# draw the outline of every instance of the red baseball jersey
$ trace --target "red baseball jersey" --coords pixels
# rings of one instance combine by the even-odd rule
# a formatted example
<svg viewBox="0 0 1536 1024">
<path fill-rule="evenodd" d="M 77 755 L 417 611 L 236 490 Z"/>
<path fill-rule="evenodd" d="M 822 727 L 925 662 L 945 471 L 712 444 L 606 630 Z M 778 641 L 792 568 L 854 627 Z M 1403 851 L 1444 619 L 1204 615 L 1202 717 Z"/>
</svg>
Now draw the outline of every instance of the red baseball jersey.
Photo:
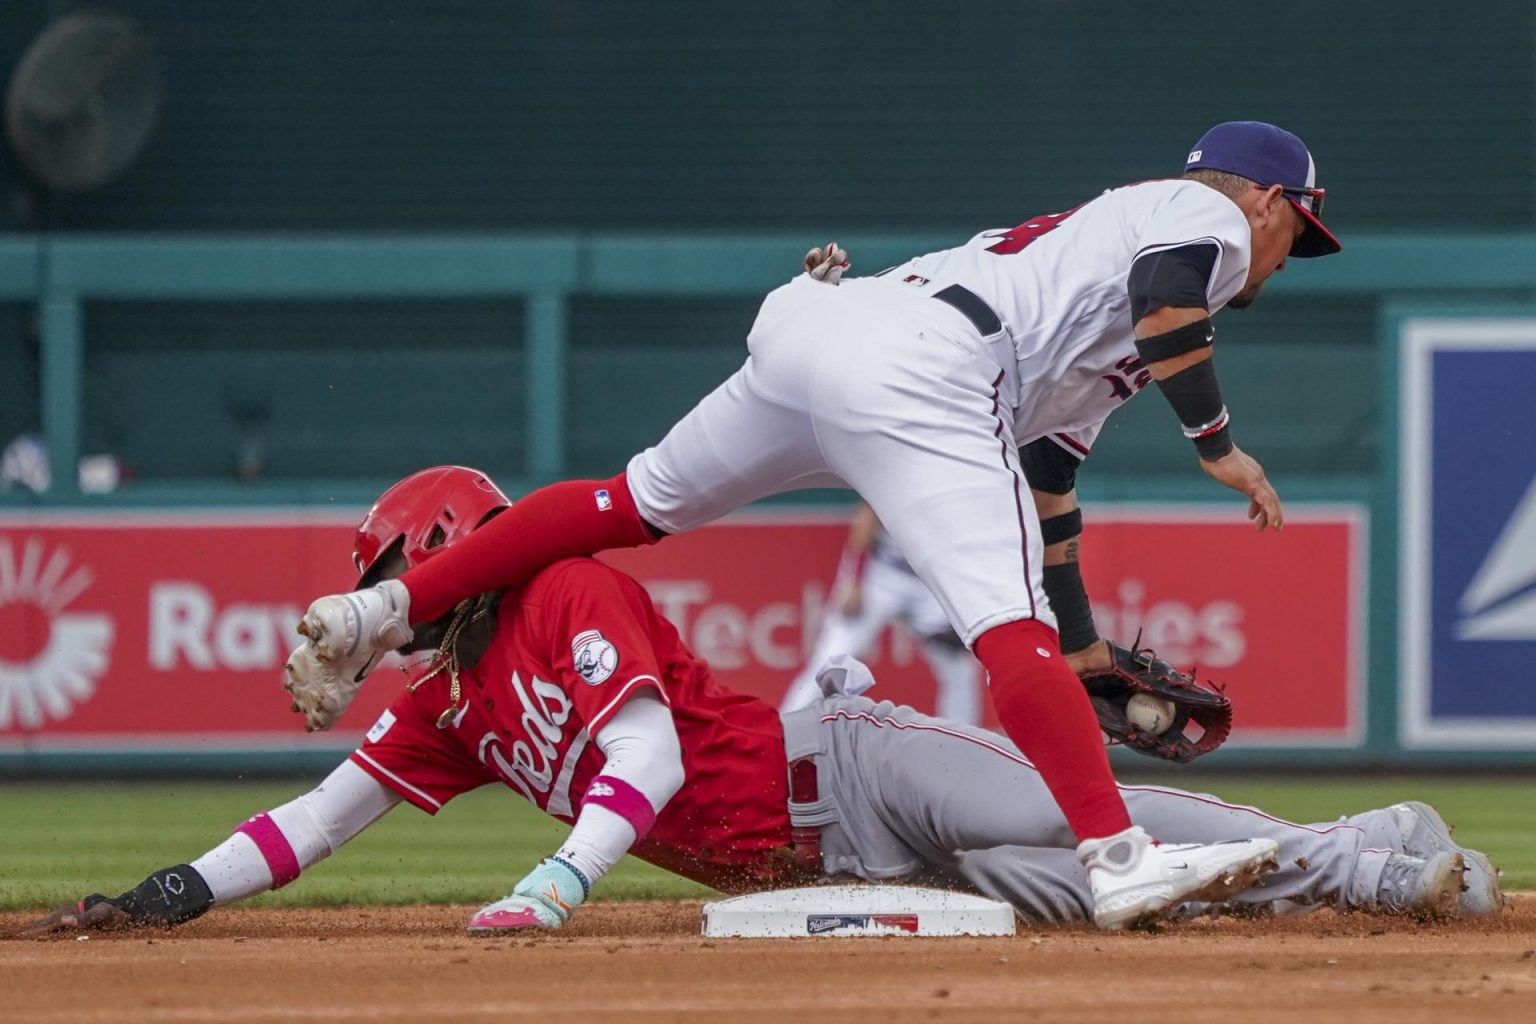
<svg viewBox="0 0 1536 1024">
<path fill-rule="evenodd" d="M 672 871 L 719 888 L 741 888 L 772 879 L 786 863 L 789 836 L 787 770 L 782 727 L 775 709 L 759 699 L 733 692 L 712 679 L 707 665 L 686 649 L 674 627 L 658 613 L 641 585 L 619 571 L 589 558 L 558 562 L 501 599 L 494 641 L 476 666 L 461 673 L 461 711 L 438 729 L 439 716 L 451 705 L 446 671 L 399 697 L 373 727 L 351 760 L 415 805 L 433 814 L 453 796 L 492 782 L 502 782 L 551 815 L 571 823 L 580 812 L 581 798 L 606 761 L 593 739 L 620 706 L 639 693 L 652 692 L 670 707 L 681 745 L 685 782 L 632 853 Z"/>
</svg>

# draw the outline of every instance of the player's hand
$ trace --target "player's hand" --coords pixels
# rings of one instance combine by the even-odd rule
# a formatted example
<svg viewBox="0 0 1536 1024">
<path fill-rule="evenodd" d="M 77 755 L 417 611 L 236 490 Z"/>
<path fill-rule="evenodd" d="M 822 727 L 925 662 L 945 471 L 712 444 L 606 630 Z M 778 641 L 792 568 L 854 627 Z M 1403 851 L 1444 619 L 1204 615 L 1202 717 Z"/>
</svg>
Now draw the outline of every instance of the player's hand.
<svg viewBox="0 0 1536 1024">
<path fill-rule="evenodd" d="M 20 929 L 13 937 L 21 939 L 35 939 L 60 936 L 77 932 L 123 930 L 132 927 L 130 915 L 97 893 L 82 900 L 62 905 L 50 913 Z"/>
<path fill-rule="evenodd" d="M 486 935 L 530 928 L 554 929 L 564 924 L 585 899 L 589 889 L 588 881 L 574 866 L 557 857 L 550 857 L 540 862 L 538 866 L 516 885 L 511 895 L 481 908 L 469 921 L 468 930 L 471 934 Z"/>
<path fill-rule="evenodd" d="M 1104 672 L 1113 667 L 1114 661 L 1107 640 L 1099 639 L 1089 646 L 1078 651 L 1064 653 L 1064 657 L 1072 671 L 1080 676 Z"/>
<path fill-rule="evenodd" d="M 409 595 L 402 583 L 391 579 L 375 587 L 346 594 L 323 597 L 312 603 L 296 630 L 306 641 L 293 651 L 284 667 L 284 688 L 291 696 L 291 711 L 304 715 L 307 732 L 328 730 L 347 709 L 368 674 L 386 652 L 409 643 L 414 634 L 408 622 Z"/>
<path fill-rule="evenodd" d="M 1201 460 L 1201 465 L 1205 472 L 1218 482 L 1250 498 L 1248 518 L 1253 521 L 1260 532 L 1267 527 L 1280 531 L 1284 525 L 1284 514 L 1278 494 L 1270 484 L 1261 465 L 1235 445 L 1228 454 L 1214 461 Z"/>
<path fill-rule="evenodd" d="M 814 279 L 827 284 L 837 285 L 842 275 L 851 265 L 848 260 L 846 251 L 841 249 L 835 242 L 829 242 L 824 250 L 819 247 L 810 249 L 805 256 L 803 263 L 804 271 Z"/>
</svg>

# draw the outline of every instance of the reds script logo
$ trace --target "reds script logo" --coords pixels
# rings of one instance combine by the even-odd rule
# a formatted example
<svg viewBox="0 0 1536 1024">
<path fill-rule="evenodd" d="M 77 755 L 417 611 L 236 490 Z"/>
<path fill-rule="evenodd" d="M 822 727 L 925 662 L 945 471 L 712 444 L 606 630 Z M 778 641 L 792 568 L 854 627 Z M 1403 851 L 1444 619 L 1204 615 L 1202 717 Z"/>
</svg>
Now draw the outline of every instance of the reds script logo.
<svg viewBox="0 0 1536 1024">
<path fill-rule="evenodd" d="M 535 794 L 549 795 L 556 779 L 555 760 L 564 741 L 563 727 L 570 717 L 574 703 L 559 686 L 533 677 L 530 691 L 515 671 L 510 682 L 524 709 L 520 723 L 527 737 L 511 743 L 510 756 L 502 752 L 502 740 L 493 732 L 486 733 L 479 744 L 479 760 L 495 769 L 506 783 L 521 792 L 530 802 L 539 805 Z M 566 761 L 573 764 L 585 743 L 575 743 L 567 754 Z M 561 777 L 569 786 L 569 775 L 562 764 Z M 553 813 L 559 813 L 553 796 L 548 809 Z"/>
<path fill-rule="evenodd" d="M 35 729 L 43 726 L 46 719 L 63 720 L 94 694 L 96 682 L 107 670 L 115 625 L 107 615 L 64 611 L 94 582 L 89 568 L 71 567 L 69 549 L 58 547 L 45 557 L 44 544 L 37 538 L 28 539 L 18 557 L 8 540 L 0 537 L 0 731 L 12 728 Z"/>
</svg>

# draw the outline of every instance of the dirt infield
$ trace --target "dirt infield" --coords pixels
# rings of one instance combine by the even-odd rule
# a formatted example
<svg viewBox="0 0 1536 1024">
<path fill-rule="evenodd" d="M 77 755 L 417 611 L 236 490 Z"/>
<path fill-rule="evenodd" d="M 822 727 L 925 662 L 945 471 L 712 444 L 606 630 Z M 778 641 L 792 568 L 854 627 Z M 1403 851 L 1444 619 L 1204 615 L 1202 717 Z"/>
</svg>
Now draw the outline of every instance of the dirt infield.
<svg viewBox="0 0 1536 1024">
<path fill-rule="evenodd" d="M 478 941 L 461 933 L 469 907 L 219 911 L 176 932 L 0 944 L 0 1018 L 7 1022 L 146 1024 L 153 1022 L 434 1021 L 529 1019 L 544 1021 L 873 1021 L 1198 1022 L 1329 1020 L 1492 1024 L 1536 1020 L 1536 894 L 1526 894 L 1501 918 L 1431 926 L 1325 912 L 1303 918 L 1265 922 L 1209 921 L 1147 934 L 1103 934 L 1084 928 L 1023 933 L 1012 939 L 901 939 L 704 940 L 697 903 L 601 903 L 584 908 L 567 931 Z M 10 934 L 27 915 L 3 914 L 0 934 Z"/>
</svg>

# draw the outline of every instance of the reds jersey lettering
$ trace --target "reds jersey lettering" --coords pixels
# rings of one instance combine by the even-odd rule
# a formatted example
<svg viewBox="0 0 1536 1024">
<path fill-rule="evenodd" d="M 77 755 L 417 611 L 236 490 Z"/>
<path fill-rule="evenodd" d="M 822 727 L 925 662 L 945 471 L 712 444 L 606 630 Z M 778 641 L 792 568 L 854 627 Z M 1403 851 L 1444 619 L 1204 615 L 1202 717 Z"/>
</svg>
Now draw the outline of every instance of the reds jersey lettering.
<svg viewBox="0 0 1536 1024">
<path fill-rule="evenodd" d="M 558 756 L 562 765 L 573 755 L 578 756 L 585 744 L 574 745 L 560 757 L 565 741 L 564 726 L 570 717 L 573 703 L 558 685 L 534 678 L 530 687 L 525 685 L 518 673 L 514 671 L 509 685 L 520 701 L 522 712 L 520 723 L 526 737 L 512 742 L 510 746 L 510 762 L 502 752 L 503 739 L 493 732 L 486 732 L 479 744 L 480 763 L 493 767 L 507 784 L 519 790 L 532 803 L 540 807 L 551 801 L 541 801 L 538 797 L 549 797 L 556 777 L 555 763 Z M 568 808 L 569 802 L 562 792 L 562 801 Z"/>
<path fill-rule="evenodd" d="M 415 805 L 434 812 L 455 795 L 495 781 L 505 785 L 551 815 L 571 822 L 607 760 L 596 739 L 615 712 L 640 693 L 663 701 L 670 707 L 687 775 L 686 784 L 659 813 L 637 855 L 706 884 L 719 885 L 743 872 L 776 870 L 779 860 L 765 853 L 788 844 L 787 775 L 782 727 L 775 710 L 761 701 L 723 689 L 689 651 L 637 582 L 592 559 L 573 559 L 553 566 L 502 598 L 495 638 L 475 666 L 462 672 L 463 704 L 447 729 L 435 725 L 449 698 L 446 674 L 404 694 L 390 707 L 396 723 L 354 756 L 354 762 L 396 788 Z"/>
</svg>

